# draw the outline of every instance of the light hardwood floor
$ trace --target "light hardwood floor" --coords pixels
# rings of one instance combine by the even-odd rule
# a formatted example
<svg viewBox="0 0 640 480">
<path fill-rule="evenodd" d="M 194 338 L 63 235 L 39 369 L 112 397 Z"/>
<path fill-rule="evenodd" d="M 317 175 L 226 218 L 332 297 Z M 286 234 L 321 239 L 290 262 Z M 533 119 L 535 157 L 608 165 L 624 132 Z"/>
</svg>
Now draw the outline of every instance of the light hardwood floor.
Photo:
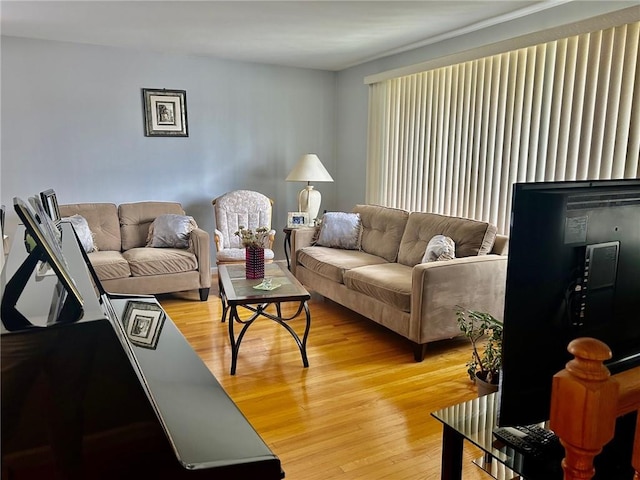
<svg viewBox="0 0 640 480">
<path fill-rule="evenodd" d="M 303 368 L 299 352 L 293 340 L 282 327 L 266 319 L 259 320 L 250 327 L 241 345 L 236 376 L 229 375 L 230 349 L 227 324 L 220 323 L 221 303 L 214 290 L 207 302 L 199 302 L 197 292 L 160 296 L 160 302 L 191 345 L 264 440 L 281 460 L 288 480 L 392 480 L 435 479 L 440 478 L 441 424 L 430 416 L 431 411 L 474 398 L 477 393 L 466 375 L 465 365 L 470 349 L 464 338 L 432 344 L 423 363 L 416 363 L 407 340 L 333 302 L 314 294 L 310 304 L 312 322 L 308 345 L 309 369 Z M 481 454 L 466 442 L 462 478 L 472 480 L 490 478 L 470 462 Z M 300 333 L 304 327 L 303 317 L 290 323 Z M 286 305 L 285 312 L 294 308 Z"/>
</svg>

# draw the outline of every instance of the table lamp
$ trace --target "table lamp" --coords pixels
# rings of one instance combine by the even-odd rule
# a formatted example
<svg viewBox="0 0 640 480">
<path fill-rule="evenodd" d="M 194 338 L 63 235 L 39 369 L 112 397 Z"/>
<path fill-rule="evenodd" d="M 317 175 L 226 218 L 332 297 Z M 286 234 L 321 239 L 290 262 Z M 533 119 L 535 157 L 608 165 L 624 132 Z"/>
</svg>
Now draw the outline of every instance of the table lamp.
<svg viewBox="0 0 640 480">
<path fill-rule="evenodd" d="M 307 186 L 301 190 L 298 196 L 298 210 L 301 212 L 307 212 L 309 216 L 309 221 L 311 225 L 317 217 L 320 209 L 321 195 L 319 191 L 314 189 L 310 182 L 333 182 L 333 179 L 321 162 L 316 154 L 306 154 L 301 156 L 297 163 L 286 179 L 286 181 L 296 181 L 307 182 Z"/>
</svg>

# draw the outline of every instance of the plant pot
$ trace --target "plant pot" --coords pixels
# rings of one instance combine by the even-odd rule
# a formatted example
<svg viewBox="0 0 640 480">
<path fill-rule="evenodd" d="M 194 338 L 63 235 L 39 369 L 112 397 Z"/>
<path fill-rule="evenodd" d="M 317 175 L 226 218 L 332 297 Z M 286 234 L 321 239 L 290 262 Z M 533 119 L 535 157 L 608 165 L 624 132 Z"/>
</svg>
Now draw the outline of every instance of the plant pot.
<svg viewBox="0 0 640 480">
<path fill-rule="evenodd" d="M 494 383 L 490 383 L 483 380 L 480 376 L 476 375 L 475 378 L 476 388 L 477 386 L 478 397 L 484 396 L 497 391 L 498 389 L 498 384 Z"/>
<path fill-rule="evenodd" d="M 255 248 L 247 247 L 245 250 L 245 264 L 246 279 L 259 279 L 264 278 L 264 248 Z"/>
</svg>

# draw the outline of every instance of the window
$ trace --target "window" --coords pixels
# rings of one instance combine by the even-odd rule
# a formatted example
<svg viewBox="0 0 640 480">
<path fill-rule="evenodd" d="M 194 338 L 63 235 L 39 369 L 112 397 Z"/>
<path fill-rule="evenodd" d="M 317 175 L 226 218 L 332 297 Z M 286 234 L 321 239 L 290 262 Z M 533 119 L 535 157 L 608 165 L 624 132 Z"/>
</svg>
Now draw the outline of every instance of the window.
<svg viewBox="0 0 640 480">
<path fill-rule="evenodd" d="M 508 233 L 512 183 L 517 182 L 622 178 L 640 177 L 640 70 L 638 66 L 640 23 L 632 23 L 402 77 L 381 81 L 370 86 L 366 202 L 400 208 L 474 218 L 496 224 L 500 233 Z"/>
</svg>

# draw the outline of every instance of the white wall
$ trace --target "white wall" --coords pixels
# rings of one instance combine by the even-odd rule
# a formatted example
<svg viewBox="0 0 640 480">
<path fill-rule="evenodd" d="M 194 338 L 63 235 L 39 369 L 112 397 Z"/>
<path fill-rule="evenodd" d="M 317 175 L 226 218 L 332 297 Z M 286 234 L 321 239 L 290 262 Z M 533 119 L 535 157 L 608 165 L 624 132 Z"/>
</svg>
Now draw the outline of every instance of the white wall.
<svg viewBox="0 0 640 480">
<path fill-rule="evenodd" d="M 315 151 L 335 178 L 335 73 L 184 56 L 177 56 L 77 44 L 2 37 L 1 73 L 1 201 L 11 209 L 13 196 L 25 198 L 47 188 L 55 188 L 60 203 L 85 202 L 108 202 L 119 203 L 146 200 L 179 201 L 200 226 L 212 233 L 214 226 L 212 199 L 229 190 L 244 188 L 260 191 L 275 200 L 273 226 L 278 230 L 276 256 L 283 259 L 281 228 L 286 225 L 287 211 L 297 210 L 297 193 L 304 185 L 284 182 L 285 178 L 301 154 Z M 189 138 L 144 137 L 141 88 L 186 89 L 189 132 Z M 320 184 L 324 208 L 332 208 L 334 184 Z"/>
</svg>

